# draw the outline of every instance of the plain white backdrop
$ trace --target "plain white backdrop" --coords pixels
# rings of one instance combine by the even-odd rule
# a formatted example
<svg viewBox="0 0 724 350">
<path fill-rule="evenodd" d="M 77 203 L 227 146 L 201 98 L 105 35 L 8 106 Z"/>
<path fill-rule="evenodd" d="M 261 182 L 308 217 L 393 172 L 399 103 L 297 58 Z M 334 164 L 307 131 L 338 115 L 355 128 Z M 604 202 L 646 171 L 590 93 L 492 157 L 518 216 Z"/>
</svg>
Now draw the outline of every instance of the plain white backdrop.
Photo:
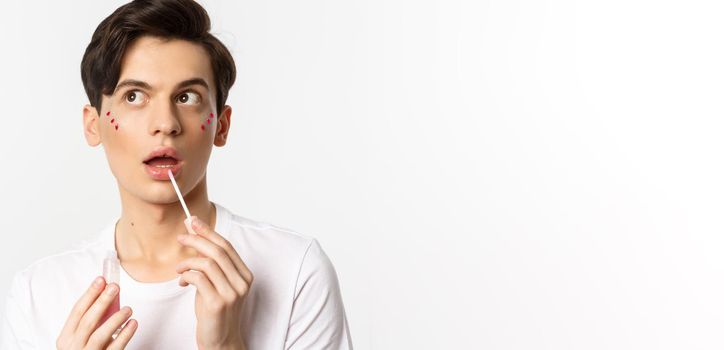
<svg viewBox="0 0 724 350">
<path fill-rule="evenodd" d="M 269 1 L 202 1 L 212 19 L 213 31 L 232 49 L 239 75 L 228 102 L 234 109 L 229 145 L 215 149 L 209 167 L 210 198 L 245 217 L 268 222 L 317 237 L 336 267 L 356 349 L 711 349 L 724 347 L 724 219 L 723 113 L 724 75 L 724 9 L 719 1 L 414 0 L 308 1 L 273 0 Z M 4 297 L 13 273 L 41 257 L 61 251 L 93 235 L 120 212 L 117 188 L 101 149 L 87 147 L 81 131 L 81 107 L 87 102 L 79 75 L 80 58 L 97 24 L 123 2 L 115 1 L 4 1 L 0 13 L 0 68 L 3 123 L 0 132 L 0 220 L 2 224 L 0 297 Z"/>
</svg>

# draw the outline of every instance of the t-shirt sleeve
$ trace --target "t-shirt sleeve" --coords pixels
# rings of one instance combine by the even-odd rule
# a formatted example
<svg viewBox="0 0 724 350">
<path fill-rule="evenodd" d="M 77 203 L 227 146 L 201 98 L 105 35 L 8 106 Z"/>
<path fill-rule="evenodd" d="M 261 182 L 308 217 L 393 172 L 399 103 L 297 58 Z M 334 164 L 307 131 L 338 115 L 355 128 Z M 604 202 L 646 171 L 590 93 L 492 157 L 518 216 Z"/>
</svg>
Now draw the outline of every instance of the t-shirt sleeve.
<svg viewBox="0 0 724 350">
<path fill-rule="evenodd" d="M 352 349 L 352 344 L 336 272 L 330 260 L 317 241 L 313 240 L 308 247 L 302 262 L 296 286 L 293 306 L 285 344 L 285 350 L 310 349 L 319 349 L 342 350 Z"/>
<path fill-rule="evenodd" d="M 0 326 L 0 349 L 36 349 L 36 345 L 34 339 L 30 326 L 28 310 L 30 310 L 30 292 L 29 283 L 23 272 L 17 272 L 14 277 L 5 302 L 5 309 Z"/>
</svg>

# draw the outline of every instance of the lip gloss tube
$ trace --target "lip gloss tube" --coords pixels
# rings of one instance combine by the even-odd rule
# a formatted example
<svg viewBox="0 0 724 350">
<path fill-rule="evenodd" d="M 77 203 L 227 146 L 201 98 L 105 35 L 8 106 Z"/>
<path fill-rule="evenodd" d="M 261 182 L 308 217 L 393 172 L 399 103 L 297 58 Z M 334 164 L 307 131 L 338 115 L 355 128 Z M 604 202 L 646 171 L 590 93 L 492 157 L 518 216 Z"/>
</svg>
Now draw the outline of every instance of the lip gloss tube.
<svg viewBox="0 0 724 350">
<path fill-rule="evenodd" d="M 114 283 L 120 286 L 120 262 L 115 251 L 111 251 L 109 250 L 103 262 L 103 276 L 107 284 Z M 110 305 L 106 310 L 100 322 L 102 325 L 111 315 L 120 310 L 120 290 Z"/>
</svg>

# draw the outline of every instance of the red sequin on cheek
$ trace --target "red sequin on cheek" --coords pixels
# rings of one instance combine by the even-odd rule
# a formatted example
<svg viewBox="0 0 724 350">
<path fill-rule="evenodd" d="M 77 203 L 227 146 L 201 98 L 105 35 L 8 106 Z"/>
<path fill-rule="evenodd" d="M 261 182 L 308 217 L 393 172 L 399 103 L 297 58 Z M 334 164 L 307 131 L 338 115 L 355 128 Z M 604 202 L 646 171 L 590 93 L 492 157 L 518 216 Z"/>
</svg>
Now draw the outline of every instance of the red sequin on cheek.
<svg viewBox="0 0 724 350">
<path fill-rule="evenodd" d="M 213 118 L 214 117 L 214 113 L 210 113 L 210 117 Z"/>
<path fill-rule="evenodd" d="M 115 130 L 118 130 L 118 125 L 115 125 Z"/>
<path fill-rule="evenodd" d="M 110 111 L 107 111 L 106 116 L 109 116 L 110 115 Z"/>
<path fill-rule="evenodd" d="M 207 120 L 207 124 L 210 124 L 210 120 L 208 118 Z"/>
<path fill-rule="evenodd" d="M 205 130 L 205 127 L 202 123 L 201 128 L 203 130 Z"/>
<path fill-rule="evenodd" d="M 115 119 L 114 117 L 110 122 L 111 123 L 113 123 Z"/>
</svg>

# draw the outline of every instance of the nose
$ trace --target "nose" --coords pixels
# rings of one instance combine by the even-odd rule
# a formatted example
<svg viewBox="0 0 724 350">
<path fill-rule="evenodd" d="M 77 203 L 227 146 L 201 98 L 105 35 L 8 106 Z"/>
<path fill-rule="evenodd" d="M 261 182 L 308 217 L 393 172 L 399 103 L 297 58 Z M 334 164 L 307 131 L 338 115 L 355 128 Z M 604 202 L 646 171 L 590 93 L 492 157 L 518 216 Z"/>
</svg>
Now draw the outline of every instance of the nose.
<svg viewBox="0 0 724 350">
<path fill-rule="evenodd" d="M 160 133 L 163 135 L 178 135 L 181 131 L 181 127 L 178 116 L 173 104 L 160 104 L 163 106 L 159 106 L 151 111 L 152 115 L 150 119 L 149 130 L 150 134 L 155 136 L 155 135 Z"/>
</svg>

